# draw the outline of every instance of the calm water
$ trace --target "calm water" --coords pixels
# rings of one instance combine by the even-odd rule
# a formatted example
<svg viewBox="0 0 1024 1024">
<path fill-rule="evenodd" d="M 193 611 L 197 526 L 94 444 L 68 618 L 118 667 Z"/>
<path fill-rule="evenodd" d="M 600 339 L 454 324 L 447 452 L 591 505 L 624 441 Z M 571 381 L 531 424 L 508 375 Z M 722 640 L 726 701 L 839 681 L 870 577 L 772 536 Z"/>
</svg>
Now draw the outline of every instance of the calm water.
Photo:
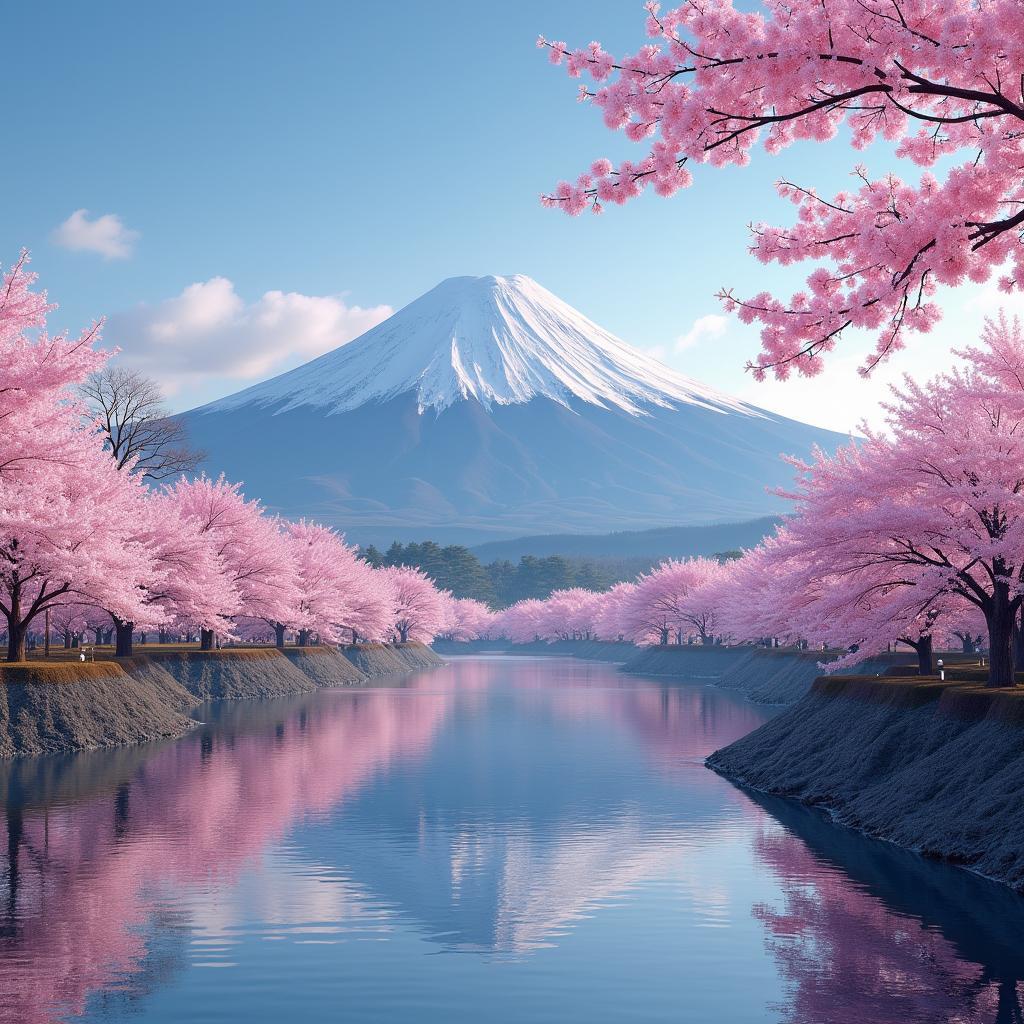
<svg viewBox="0 0 1024 1024">
<path fill-rule="evenodd" d="M 6 838 L 0 854 L 0 1022 L 18 1024 L 56 1020 L 112 1021 L 595 1022 L 1019 1022 L 1024 972 L 1024 906 L 1001 888 L 852 835 L 784 802 L 756 802 L 702 767 L 705 754 L 757 726 L 768 713 L 713 688 L 633 679 L 600 665 L 565 660 L 468 659 L 386 686 L 205 709 L 206 725 L 180 742 L 1 766 Z"/>
</svg>

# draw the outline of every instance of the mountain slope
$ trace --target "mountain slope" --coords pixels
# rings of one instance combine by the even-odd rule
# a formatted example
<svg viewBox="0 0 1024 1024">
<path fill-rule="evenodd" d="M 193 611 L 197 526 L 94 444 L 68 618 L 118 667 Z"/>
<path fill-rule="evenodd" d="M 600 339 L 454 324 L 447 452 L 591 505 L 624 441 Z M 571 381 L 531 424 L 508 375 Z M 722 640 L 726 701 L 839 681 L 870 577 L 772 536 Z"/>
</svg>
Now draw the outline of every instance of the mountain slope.
<svg viewBox="0 0 1024 1024">
<path fill-rule="evenodd" d="M 574 398 L 596 406 L 640 413 L 648 406 L 667 407 L 682 403 L 757 416 L 756 410 L 679 374 L 614 337 L 528 277 L 517 275 L 506 277 L 451 277 L 359 338 L 296 369 L 211 404 L 206 411 L 225 411 L 253 404 L 276 407 L 279 412 L 310 405 L 335 414 L 414 392 L 420 410 L 442 411 L 460 400 L 475 399 L 485 406 L 519 404 L 541 397 L 567 404 Z"/>
<path fill-rule="evenodd" d="M 773 533 L 780 519 L 768 516 L 748 521 L 714 525 L 665 527 L 636 531 L 621 531 L 604 534 L 556 534 L 525 536 L 511 540 L 483 543 L 471 549 L 482 563 L 503 560 L 518 561 L 524 554 L 539 557 L 558 555 L 569 558 L 583 558 L 650 559 L 653 563 L 668 558 L 685 558 L 701 555 L 706 556 L 755 546 L 766 535 Z"/>
<path fill-rule="evenodd" d="M 589 533 L 752 519 L 780 511 L 783 503 L 765 490 L 788 482 L 792 471 L 777 458 L 781 452 L 805 454 L 814 442 L 832 448 L 841 437 L 746 405 L 674 372 L 610 335 L 533 282 L 520 278 L 457 278 L 443 283 L 360 338 L 301 367 L 185 415 L 194 442 L 208 452 L 207 470 L 226 473 L 279 512 L 317 517 L 343 528 L 362 544 L 426 538 L 471 543 L 538 533 Z"/>
</svg>

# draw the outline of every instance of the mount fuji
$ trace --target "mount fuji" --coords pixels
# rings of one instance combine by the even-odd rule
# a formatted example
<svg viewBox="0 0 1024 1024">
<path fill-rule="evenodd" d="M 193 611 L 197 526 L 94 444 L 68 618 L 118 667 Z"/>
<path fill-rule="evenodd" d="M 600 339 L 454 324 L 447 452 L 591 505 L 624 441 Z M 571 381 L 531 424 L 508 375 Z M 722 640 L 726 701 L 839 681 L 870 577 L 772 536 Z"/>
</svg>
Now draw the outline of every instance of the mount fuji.
<svg viewBox="0 0 1024 1024">
<path fill-rule="evenodd" d="M 790 482 L 793 471 L 779 459 L 781 453 L 806 455 L 814 443 L 831 450 L 846 438 L 748 405 L 675 372 L 612 335 L 526 276 L 449 278 L 357 339 L 302 366 L 183 415 L 192 440 L 207 452 L 206 469 L 243 481 L 247 495 L 260 497 L 272 511 L 329 522 L 361 544 L 430 538 L 443 542 L 475 543 L 537 533 L 590 533 L 747 520 L 781 511 L 783 502 L 767 489 Z"/>
</svg>

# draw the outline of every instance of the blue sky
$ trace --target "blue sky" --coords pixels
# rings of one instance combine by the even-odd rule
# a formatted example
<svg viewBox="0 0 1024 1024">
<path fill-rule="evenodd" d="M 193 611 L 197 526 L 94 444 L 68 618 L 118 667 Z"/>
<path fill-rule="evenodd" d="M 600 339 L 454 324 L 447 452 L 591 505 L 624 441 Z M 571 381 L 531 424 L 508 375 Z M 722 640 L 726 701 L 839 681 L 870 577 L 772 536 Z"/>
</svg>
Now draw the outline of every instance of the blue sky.
<svg viewBox="0 0 1024 1024">
<path fill-rule="evenodd" d="M 11 90 L 6 113 L 9 158 L 0 163 L 0 257 L 9 264 L 22 246 L 30 247 L 41 282 L 60 305 L 54 324 L 73 328 L 108 315 L 107 341 L 164 381 L 176 408 L 187 408 L 305 360 L 353 336 L 450 275 L 525 272 L 609 329 L 693 376 L 795 417 L 847 430 L 875 407 L 885 379 L 864 385 L 853 372 L 868 342 L 853 338 L 822 383 L 758 386 L 742 370 L 757 348 L 756 332 L 721 318 L 714 292 L 726 283 L 744 294 L 772 286 L 789 295 L 807 270 L 764 268 L 746 253 L 749 220 L 791 220 L 793 207 L 776 199 L 771 183 L 784 174 L 827 191 L 843 187 L 855 162 L 883 171 L 893 160 L 883 149 L 858 155 L 842 144 L 800 146 L 742 169 L 696 169 L 696 186 L 667 201 L 651 195 L 598 217 L 569 218 L 538 206 L 538 193 L 602 156 L 618 158 L 637 148 L 603 128 L 597 109 L 575 103 L 576 84 L 533 46 L 538 33 L 575 43 L 598 39 L 615 53 L 643 44 L 643 10 L 634 0 L 567 0 L 488 3 L 321 3 L 29 4 L 10 8 L 0 49 Z M 942 368 L 950 342 L 966 340 L 993 301 L 988 290 L 941 295 L 951 317 L 939 335 L 919 341 L 887 376 Z"/>
</svg>

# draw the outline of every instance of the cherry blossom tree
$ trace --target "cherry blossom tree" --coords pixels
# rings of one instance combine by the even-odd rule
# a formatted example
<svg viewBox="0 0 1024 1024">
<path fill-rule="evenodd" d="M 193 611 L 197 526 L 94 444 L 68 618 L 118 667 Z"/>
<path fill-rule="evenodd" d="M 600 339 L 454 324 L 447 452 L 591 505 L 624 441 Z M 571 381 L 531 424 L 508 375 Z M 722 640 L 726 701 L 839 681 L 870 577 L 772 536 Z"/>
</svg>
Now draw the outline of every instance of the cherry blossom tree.
<svg viewBox="0 0 1024 1024">
<path fill-rule="evenodd" d="M 107 356 L 93 347 L 99 332 L 94 328 L 73 339 L 66 335 L 51 336 L 44 330 L 48 305 L 44 295 L 32 291 L 33 276 L 28 273 L 24 254 L 0 285 L 0 523 L 0 609 L 7 622 L 9 662 L 24 659 L 26 634 L 35 619 L 48 609 L 81 598 L 98 599 L 127 617 L 139 613 L 143 596 L 139 584 L 148 567 L 148 551 L 131 541 L 129 525 L 141 499 L 140 484 L 117 472 L 94 434 L 82 426 L 82 408 L 75 396 L 75 388 L 85 376 L 102 365 Z"/>
<path fill-rule="evenodd" d="M 603 595 L 583 588 L 576 587 L 555 591 L 542 603 L 544 612 L 540 625 L 541 634 L 548 639 L 564 639 L 569 640 L 592 639 L 596 634 L 596 623 L 600 610 Z"/>
<path fill-rule="evenodd" d="M 364 602 L 362 591 L 380 589 L 370 568 L 358 558 L 355 549 L 345 544 L 343 538 L 330 528 L 316 523 L 300 521 L 282 523 L 281 528 L 291 546 L 297 572 L 298 602 L 293 606 L 294 616 L 291 621 L 274 620 L 268 623 L 273 627 L 277 646 L 282 648 L 287 628 L 296 631 L 298 645 L 305 646 L 314 636 L 327 643 L 340 642 L 342 625 L 353 621 Z"/>
<path fill-rule="evenodd" d="M 228 632 L 231 628 L 231 618 L 239 610 L 241 598 L 235 577 L 221 556 L 215 533 L 202 529 L 201 522 L 187 514 L 178 497 L 178 492 L 146 492 L 126 524 L 131 542 L 147 552 L 147 562 L 139 575 L 142 609 L 133 616 L 126 616 L 113 607 L 102 605 L 110 615 L 115 631 L 115 657 L 125 657 L 133 655 L 133 637 L 137 628 L 159 627 L 162 633 L 170 625 L 193 625 L 211 634 Z"/>
<path fill-rule="evenodd" d="M 88 628 L 87 607 L 76 603 L 69 603 L 61 605 L 52 606 L 50 618 L 50 628 L 61 637 L 65 650 L 73 647 L 76 640 L 80 641 Z"/>
<path fill-rule="evenodd" d="M 428 576 L 414 567 L 396 566 L 379 570 L 392 585 L 395 599 L 394 619 L 391 628 L 391 637 L 398 643 L 417 642 L 430 643 L 445 624 L 445 603 L 441 593 Z"/>
<path fill-rule="evenodd" d="M 766 1 L 764 14 L 735 11 L 731 0 L 701 0 L 661 13 L 656 3 L 648 3 L 647 32 L 656 42 L 618 59 L 596 43 L 570 51 L 565 43 L 537 40 L 572 76 L 589 75 L 595 87 L 581 86 L 580 99 L 591 99 L 601 108 L 606 125 L 636 141 L 653 136 L 648 155 L 617 165 L 600 159 L 574 182 L 563 182 L 543 201 L 573 214 L 632 199 L 649 186 L 664 197 L 690 185 L 693 166 L 746 165 L 759 142 L 770 155 L 799 140 L 830 141 L 846 126 L 854 149 L 863 149 L 878 137 L 896 144 L 896 155 L 928 168 L 963 154 L 940 181 L 927 169 L 915 185 L 890 174 L 873 179 L 863 167 L 855 169 L 857 184 L 827 200 L 807 182 L 778 181 L 777 191 L 797 206 L 796 222 L 788 226 L 752 225 L 752 253 L 764 263 L 813 262 L 805 288 L 786 302 L 765 293 L 740 298 L 727 288 L 720 295 L 727 309 L 762 325 L 762 351 L 752 366 L 755 376 L 819 373 L 825 355 L 849 328 L 876 331 L 877 343 L 864 372 L 901 347 L 907 331 L 928 332 L 941 314 L 931 298 L 937 286 L 986 281 L 995 269 L 1009 265 L 999 284 L 1007 292 L 1024 286 L 1024 190 L 1019 169 L 1024 161 L 1024 38 L 1019 0 L 941 3 L 931 0 L 826 0 L 798 5 Z"/>
<path fill-rule="evenodd" d="M 509 640 L 516 643 L 527 643 L 544 639 L 543 631 L 546 627 L 547 619 L 545 603 L 537 599 L 525 599 L 515 603 L 502 611 L 497 616 L 496 629 Z"/>
<path fill-rule="evenodd" d="M 344 618 L 336 624 L 344 631 L 351 634 L 351 642 L 355 644 L 362 640 L 376 642 L 386 639 L 396 618 L 397 595 L 394 580 L 384 569 L 376 569 L 359 556 L 352 567 L 353 585 L 345 610 Z"/>
<path fill-rule="evenodd" d="M 636 587 L 635 582 L 623 581 L 614 585 L 606 592 L 601 594 L 594 625 L 597 635 L 605 640 L 624 640 L 629 630 L 624 619 L 624 612 Z"/>
<path fill-rule="evenodd" d="M 850 602 L 880 602 L 884 610 L 872 613 L 878 621 L 913 618 L 914 623 L 947 598 L 973 606 L 985 618 L 990 648 L 988 686 L 1014 685 L 1011 639 L 1024 596 L 1024 388 L 1024 340 L 1018 327 L 1001 319 L 987 323 L 983 350 L 967 350 L 970 362 L 922 386 L 908 379 L 887 408 L 887 434 L 865 429 L 866 439 L 828 456 L 819 451 L 811 463 L 794 462 L 799 476 L 791 497 L 797 513 L 786 523 L 786 551 L 800 563 L 805 580 L 842 587 Z"/>
<path fill-rule="evenodd" d="M 482 602 L 469 598 L 454 598 L 448 591 L 442 591 L 442 597 L 445 603 L 445 624 L 438 634 L 446 640 L 464 642 L 483 638 L 488 635 L 495 622 L 495 614 Z"/>
<path fill-rule="evenodd" d="M 669 644 L 674 637 L 676 643 L 682 643 L 684 636 L 697 636 L 703 644 L 712 642 L 717 631 L 715 605 L 704 598 L 703 591 L 725 574 L 723 568 L 715 559 L 695 558 L 683 561 L 669 560 L 638 578 L 635 588 L 624 601 L 622 613 L 624 633 L 640 643 Z"/>
<path fill-rule="evenodd" d="M 294 549 L 273 519 L 265 515 L 259 501 L 245 499 L 239 485 L 229 483 L 222 477 L 216 480 L 202 476 L 193 480 L 180 479 L 164 491 L 177 506 L 182 517 L 193 525 L 198 534 L 207 536 L 237 596 L 236 608 L 223 608 L 223 615 L 239 614 L 272 622 L 288 622 L 292 620 L 301 601 L 298 573 L 294 558 Z M 201 622 L 201 649 L 212 649 L 215 627 Z"/>
</svg>

